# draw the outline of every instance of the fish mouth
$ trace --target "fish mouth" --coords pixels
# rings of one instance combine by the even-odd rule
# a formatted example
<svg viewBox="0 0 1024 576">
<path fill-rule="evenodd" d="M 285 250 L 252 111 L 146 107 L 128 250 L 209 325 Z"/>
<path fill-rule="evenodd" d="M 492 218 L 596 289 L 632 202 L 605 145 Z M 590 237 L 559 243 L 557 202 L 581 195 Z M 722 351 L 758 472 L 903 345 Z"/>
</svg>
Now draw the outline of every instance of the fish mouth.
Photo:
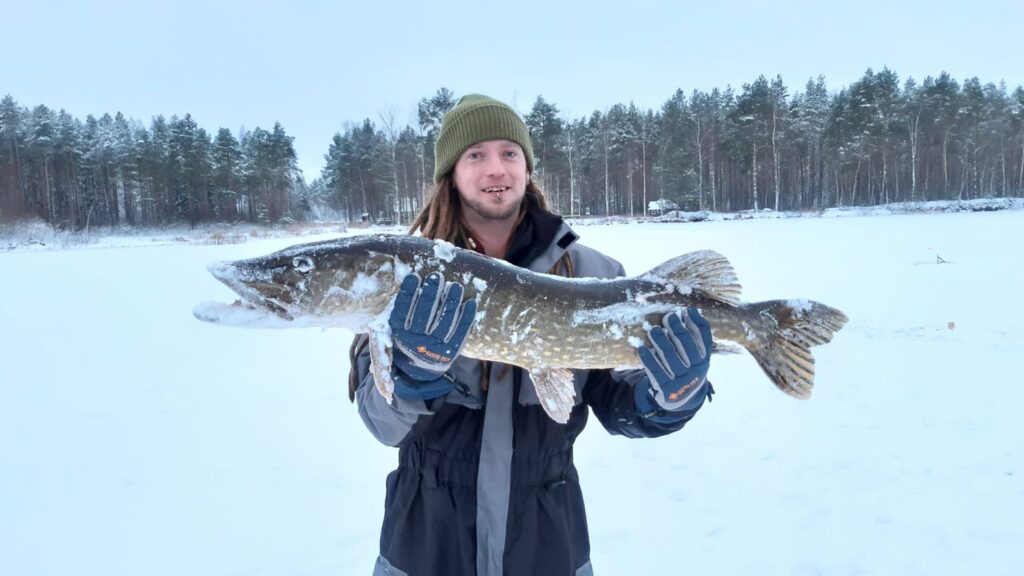
<svg viewBox="0 0 1024 576">
<path fill-rule="evenodd" d="M 294 317 L 285 306 L 276 299 L 266 296 L 265 292 L 276 292 L 286 294 L 277 284 L 263 280 L 260 276 L 266 276 L 265 272 L 253 270 L 237 262 L 216 262 L 208 266 L 209 273 L 226 285 L 242 298 L 234 303 L 233 306 L 246 307 L 265 310 L 286 321 L 293 321 Z"/>
<path fill-rule="evenodd" d="M 261 297 L 255 298 L 250 296 L 239 302 L 239 305 L 252 307 L 265 310 L 272 313 L 283 320 L 290 321 L 294 321 L 295 317 L 291 315 L 287 309 L 272 300 Z"/>
</svg>

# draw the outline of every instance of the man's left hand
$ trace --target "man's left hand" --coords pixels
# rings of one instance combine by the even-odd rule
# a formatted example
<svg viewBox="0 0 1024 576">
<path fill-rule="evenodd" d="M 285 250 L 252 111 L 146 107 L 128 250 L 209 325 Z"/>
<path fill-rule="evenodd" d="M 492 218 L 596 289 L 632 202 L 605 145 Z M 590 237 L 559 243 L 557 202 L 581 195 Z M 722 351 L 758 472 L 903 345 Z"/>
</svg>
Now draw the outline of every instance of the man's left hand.
<svg viewBox="0 0 1024 576">
<path fill-rule="evenodd" d="M 648 413 L 655 411 L 655 404 L 665 410 L 672 411 L 698 407 L 706 394 L 705 384 L 708 373 L 712 340 L 710 325 L 696 309 L 685 309 L 664 315 L 663 325 L 652 328 L 649 334 L 651 345 L 638 347 L 638 354 L 648 376 L 649 388 L 638 382 L 635 396 L 637 407 L 641 412 Z"/>
</svg>

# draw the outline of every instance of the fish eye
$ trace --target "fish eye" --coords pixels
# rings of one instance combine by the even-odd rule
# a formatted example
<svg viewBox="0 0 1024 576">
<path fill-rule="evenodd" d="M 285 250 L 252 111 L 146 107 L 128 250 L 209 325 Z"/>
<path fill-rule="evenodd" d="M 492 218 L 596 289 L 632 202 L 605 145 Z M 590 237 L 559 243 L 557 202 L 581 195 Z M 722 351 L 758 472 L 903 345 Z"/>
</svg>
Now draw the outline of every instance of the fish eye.
<svg viewBox="0 0 1024 576">
<path fill-rule="evenodd" d="M 300 273 L 305 274 L 313 270 L 315 266 L 313 259 L 308 256 L 296 256 L 292 263 L 295 270 Z"/>
</svg>

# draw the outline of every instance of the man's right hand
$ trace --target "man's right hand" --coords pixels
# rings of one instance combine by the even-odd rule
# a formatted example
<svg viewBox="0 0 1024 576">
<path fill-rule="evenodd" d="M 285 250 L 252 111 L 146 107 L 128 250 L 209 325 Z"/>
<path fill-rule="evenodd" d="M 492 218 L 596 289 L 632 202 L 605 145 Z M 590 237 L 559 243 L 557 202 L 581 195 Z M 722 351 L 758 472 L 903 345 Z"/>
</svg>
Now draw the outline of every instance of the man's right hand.
<svg viewBox="0 0 1024 576">
<path fill-rule="evenodd" d="M 464 289 L 461 283 L 445 282 L 441 273 L 431 273 L 421 282 L 417 274 L 410 274 L 404 278 L 389 320 L 394 344 L 393 362 L 397 372 L 395 380 L 395 393 L 405 398 L 426 400 L 447 394 L 455 384 L 446 377 L 446 372 L 460 352 L 470 329 L 475 321 L 477 302 L 472 299 L 463 301 Z"/>
</svg>

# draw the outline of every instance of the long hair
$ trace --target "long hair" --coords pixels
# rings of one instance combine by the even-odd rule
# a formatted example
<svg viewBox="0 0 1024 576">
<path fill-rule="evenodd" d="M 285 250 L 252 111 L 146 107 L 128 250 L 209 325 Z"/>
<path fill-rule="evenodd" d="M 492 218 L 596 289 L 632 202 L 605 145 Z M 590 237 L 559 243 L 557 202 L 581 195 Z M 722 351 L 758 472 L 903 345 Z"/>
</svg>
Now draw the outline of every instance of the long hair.
<svg viewBox="0 0 1024 576">
<path fill-rule="evenodd" d="M 452 180 L 452 173 L 449 172 L 430 188 L 427 193 L 428 200 L 409 228 L 409 234 L 421 233 L 424 238 L 444 240 L 463 248 L 468 247 L 469 230 L 462 217 L 462 204 L 459 193 Z M 524 200 L 520 205 L 519 220 L 523 218 L 531 205 L 550 213 L 545 196 L 532 180 L 527 182 Z"/>
<path fill-rule="evenodd" d="M 407 233 L 412 234 L 420 233 L 425 238 L 447 241 L 461 248 L 469 248 L 469 230 L 462 216 L 462 202 L 452 180 L 452 172 L 449 172 L 430 188 L 427 194 L 428 200 L 411 225 Z M 356 390 L 359 384 L 357 372 L 355 368 L 358 356 L 368 343 L 368 335 L 360 334 L 354 339 L 349 352 L 350 365 L 349 382 L 349 399 L 354 403 Z M 530 179 L 527 184 L 524 199 L 520 206 L 518 221 L 522 221 L 531 206 L 550 212 L 545 196 L 539 187 Z M 574 277 L 574 267 L 569 253 L 565 252 L 547 273 L 567 277 Z M 491 362 L 483 362 L 482 377 L 482 387 L 486 390 L 491 366 Z"/>
</svg>

